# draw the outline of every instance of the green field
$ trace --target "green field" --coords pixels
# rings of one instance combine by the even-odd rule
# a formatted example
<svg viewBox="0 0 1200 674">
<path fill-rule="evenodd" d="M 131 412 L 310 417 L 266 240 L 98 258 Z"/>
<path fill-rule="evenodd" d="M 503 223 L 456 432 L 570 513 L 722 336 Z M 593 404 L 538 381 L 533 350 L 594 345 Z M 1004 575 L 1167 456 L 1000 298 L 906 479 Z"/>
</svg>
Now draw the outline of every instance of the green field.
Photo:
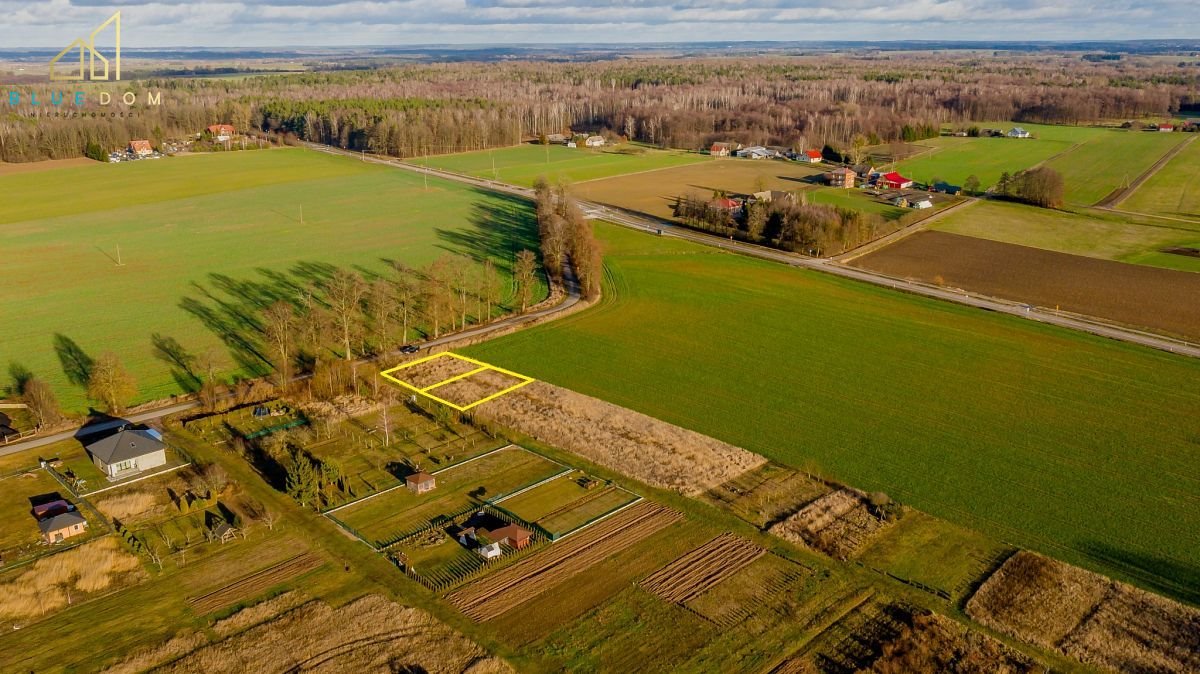
<svg viewBox="0 0 1200 674">
<path fill-rule="evenodd" d="M 500 506 L 528 522 L 535 522 L 553 535 L 558 536 L 565 534 L 591 521 L 637 500 L 637 496 L 631 492 L 597 482 L 590 490 L 580 484 L 580 478 L 587 477 L 581 473 L 572 473 L 546 483 L 502 502 Z"/>
<path fill-rule="evenodd" d="M 818 204 L 826 204 L 849 209 L 878 214 L 889 220 L 895 220 L 908 213 L 913 212 L 909 209 L 901 208 L 879 200 L 859 190 L 839 188 L 818 188 L 801 193 L 813 203 Z"/>
<path fill-rule="evenodd" d="M 931 148 L 931 151 L 897 163 L 896 170 L 906 176 L 919 182 L 929 182 L 938 179 L 962 186 L 972 173 L 978 177 L 984 189 L 996 184 L 1004 172 L 1015 173 L 1047 160 L 1099 135 L 1113 132 L 1095 128 L 1048 126 L 1032 124 L 1019 124 L 1036 137 L 1027 139 L 942 137 L 920 141 L 920 145 Z M 1007 123 L 980 124 L 1007 131 L 1017 124 Z"/>
<path fill-rule="evenodd" d="M 1049 161 L 1047 165 L 1061 173 L 1064 179 L 1066 204 L 1074 206 L 1089 206 L 1097 203 L 1119 188 L 1127 185 L 1147 170 L 1173 147 L 1187 138 L 1187 134 L 1116 130 L 1111 130 L 1094 136 L 1065 155 Z"/>
<path fill-rule="evenodd" d="M 22 198 L 0 200 L 0 243 L 5 251 L 5 264 L 0 269 L 0 316 L 6 317 L 0 367 L 24 367 L 53 383 L 66 407 L 84 408 L 79 364 L 107 350 L 115 351 L 139 382 L 139 400 L 165 398 L 192 383 L 173 369 L 173 341 L 195 357 L 212 348 L 224 370 L 245 373 L 262 367 L 262 362 L 235 362 L 216 333 L 223 323 L 244 331 L 246 322 L 238 313 L 261 294 L 290 293 L 334 265 L 384 273 L 389 259 L 420 267 L 447 251 L 478 257 L 491 256 L 506 275 L 516 249 L 537 249 L 536 227 L 528 204 L 445 181 L 431 180 L 427 192 L 420 175 L 298 149 L 182 157 L 113 165 L 101 164 L 0 177 L 0 192 Z M 116 266 L 117 246 L 123 266 Z"/>
<path fill-rule="evenodd" d="M 1200 186 L 1196 185 L 1200 170 L 1200 142 L 1194 141 L 1145 182 L 1142 186 L 1120 204 L 1120 208 L 1133 211 L 1200 220 Z"/>
<path fill-rule="evenodd" d="M 1046 326 L 720 252 L 701 246 L 601 225 L 598 232 L 608 248 L 604 302 L 588 311 L 468 349 L 470 355 L 717 437 L 792 466 L 812 465 L 860 489 L 882 490 L 915 507 L 998 538 L 1200 601 L 1200 474 L 1196 469 L 1194 416 L 1200 405 L 1200 362 Z"/>
<path fill-rule="evenodd" d="M 1010 202 L 983 201 L 968 209 L 963 209 L 935 222 L 932 229 L 1077 255 L 1190 271 L 1200 271 L 1200 259 L 1157 252 L 1168 246 L 1200 245 L 1200 231 L 1189 229 L 1187 223 L 1173 223 L 1163 226 L 1141 224 L 1121 215 L 1097 210 L 1082 213 L 1045 209 Z"/>
<path fill-rule="evenodd" d="M 413 163 L 518 185 L 531 186 L 537 178 L 544 176 L 553 182 L 564 178 L 572 182 L 579 182 L 707 161 L 708 156 L 681 151 L 665 151 L 632 144 L 625 144 L 611 148 L 568 148 L 563 145 L 526 145 L 483 151 L 409 159 Z"/>
</svg>

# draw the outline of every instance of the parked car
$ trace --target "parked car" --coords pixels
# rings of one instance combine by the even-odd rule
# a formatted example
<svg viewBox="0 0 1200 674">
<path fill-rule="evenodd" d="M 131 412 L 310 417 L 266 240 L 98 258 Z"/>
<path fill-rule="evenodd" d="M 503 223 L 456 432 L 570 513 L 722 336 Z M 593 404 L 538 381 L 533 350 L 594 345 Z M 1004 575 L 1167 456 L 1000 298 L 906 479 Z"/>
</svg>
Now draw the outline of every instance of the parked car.
<svg viewBox="0 0 1200 674">
<path fill-rule="evenodd" d="M 414 344 L 404 345 L 400 350 L 402 354 L 413 354 L 419 352 L 419 346 Z"/>
</svg>

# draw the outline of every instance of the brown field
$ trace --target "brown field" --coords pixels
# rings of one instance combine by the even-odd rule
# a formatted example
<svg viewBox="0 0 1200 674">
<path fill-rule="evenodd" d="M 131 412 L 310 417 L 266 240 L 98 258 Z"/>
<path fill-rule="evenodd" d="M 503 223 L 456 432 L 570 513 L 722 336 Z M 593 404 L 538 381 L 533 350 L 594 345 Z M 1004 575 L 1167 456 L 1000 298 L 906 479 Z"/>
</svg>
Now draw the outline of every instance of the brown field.
<svg viewBox="0 0 1200 674">
<path fill-rule="evenodd" d="M 29 173 L 45 171 L 63 168 L 92 165 L 98 163 L 93 160 L 85 158 L 70 158 L 72 159 L 47 160 L 32 162 L 14 163 L 0 162 L 0 176 L 11 175 L 21 173 Z"/>
<path fill-rule="evenodd" d="M 654 486 L 692 496 L 765 463 L 766 458 L 709 437 L 600 400 L 538 381 L 477 407 L 478 414 L 552 445 L 566 449 L 596 463 Z"/>
<path fill-rule="evenodd" d="M 797 510 L 806 504 L 830 491 L 829 487 L 794 470 L 773 463 L 769 463 L 738 476 L 711 489 L 701 496 L 704 500 L 731 511 L 756 526 L 763 528 Z"/>
<path fill-rule="evenodd" d="M 93 595 L 101 594 L 122 585 L 129 585 L 144 580 L 146 576 L 137 557 L 123 549 L 116 538 L 108 536 L 81 546 L 42 558 L 0 582 L 0 625 L 7 629 L 30 619 L 37 619 L 64 609 Z"/>
<path fill-rule="evenodd" d="M 915 672 L 940 672 L 946 674 L 1029 674 L 1049 671 L 1045 667 L 991 637 L 968 629 L 945 617 L 937 614 L 914 615 L 911 625 L 905 627 L 899 636 L 882 646 L 882 652 L 869 669 L 862 670 L 862 674 L 907 674 Z"/>
<path fill-rule="evenodd" d="M 812 602 L 817 601 L 819 583 L 810 569 L 794 561 L 769 553 L 759 557 L 722 582 L 688 601 L 687 607 L 717 625 L 727 628 L 749 624 L 756 616 L 768 621 L 795 621 L 800 616 L 811 615 Z"/>
<path fill-rule="evenodd" d="M 724 533 L 701 546 L 681 556 L 644 579 L 639 583 L 643 588 L 664 600 L 682 604 L 692 600 L 736 573 L 766 553 L 764 549 L 744 539 L 729 533 Z"/>
<path fill-rule="evenodd" d="M 967 614 L 984 625 L 1027 642 L 1072 656 L 1083 662 L 1123 672 L 1148 672 L 1181 673 L 1200 671 L 1200 610 L 1187 606 L 1049 558 L 1023 551 L 1015 555 L 981 586 L 966 606 Z"/>
<path fill-rule="evenodd" d="M 691 192 L 705 198 L 717 190 L 737 194 L 746 194 L 756 192 L 760 178 L 767 190 L 793 191 L 807 186 L 805 179 L 826 171 L 800 163 L 766 160 L 719 159 L 717 160 L 645 173 L 584 182 L 573 186 L 573 192 L 581 198 L 600 202 L 666 219 L 674 219 L 673 210 L 677 197 Z"/>
<path fill-rule="evenodd" d="M 411 366 L 391 373 L 390 376 L 418 388 L 426 387 L 456 376 L 478 369 L 478 365 L 446 355 Z"/>
<path fill-rule="evenodd" d="M 770 527 L 769 532 L 791 542 L 814 548 L 839 559 L 845 559 L 864 547 L 877 534 L 890 524 L 877 518 L 868 511 L 866 501 L 862 493 L 852 489 L 844 488 L 824 495 L 790 516 Z"/>
<path fill-rule="evenodd" d="M 214 591 L 188 598 L 188 602 L 199 615 L 207 614 L 245 599 L 262 593 L 274 586 L 313 570 L 322 564 L 323 560 L 315 555 L 306 553 L 297 555 L 274 565 L 249 574 Z"/>
<path fill-rule="evenodd" d="M 1192 300 L 1200 294 L 1200 274 L 1123 263 L 1072 255 L 942 232 L 919 232 L 894 244 L 850 262 L 851 265 L 897 277 L 923 281 L 1048 308 L 1054 308 L 1186 338 L 1200 338 L 1200 304 Z"/>
<path fill-rule="evenodd" d="M 309 602 L 270 621 L 231 637 L 204 647 L 152 671 L 169 673 L 312 672 L 410 672 L 490 674 L 513 671 L 510 667 L 423 611 L 398 605 L 378 596 L 370 595 L 337 609 L 318 601 Z"/>
<path fill-rule="evenodd" d="M 683 516 L 679 512 L 644 501 L 627 509 L 535 554 L 448 595 L 447 600 L 473 619 L 480 622 L 494 618 L 552 588 L 562 582 L 677 521 Z"/>
</svg>

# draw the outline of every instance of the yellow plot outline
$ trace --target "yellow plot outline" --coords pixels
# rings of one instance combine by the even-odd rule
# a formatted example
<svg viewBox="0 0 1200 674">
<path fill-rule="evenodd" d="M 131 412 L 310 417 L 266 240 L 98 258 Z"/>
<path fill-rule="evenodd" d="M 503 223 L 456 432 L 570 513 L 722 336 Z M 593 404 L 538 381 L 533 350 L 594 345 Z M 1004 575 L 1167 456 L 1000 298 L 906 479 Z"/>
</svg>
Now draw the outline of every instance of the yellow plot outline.
<svg viewBox="0 0 1200 674">
<path fill-rule="evenodd" d="M 381 372 L 384 378 L 404 388 L 462 412 L 512 392 L 537 380 L 527 376 L 488 364 L 478 360 L 451 352 L 443 352 L 418 359 Z M 434 395 L 431 391 L 440 387 L 486 371 L 498 372 L 521 380 L 520 382 L 467 405 L 459 405 Z M 402 380 L 393 374 L 436 359 L 447 357 L 476 365 L 474 369 L 422 388 Z"/>
</svg>

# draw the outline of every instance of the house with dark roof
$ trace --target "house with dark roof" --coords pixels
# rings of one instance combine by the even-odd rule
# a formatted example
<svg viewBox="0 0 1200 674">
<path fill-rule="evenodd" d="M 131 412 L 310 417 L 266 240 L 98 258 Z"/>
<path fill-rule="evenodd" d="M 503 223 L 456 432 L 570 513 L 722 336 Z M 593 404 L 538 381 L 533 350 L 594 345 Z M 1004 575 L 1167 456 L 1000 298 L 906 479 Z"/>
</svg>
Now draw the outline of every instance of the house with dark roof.
<svg viewBox="0 0 1200 674">
<path fill-rule="evenodd" d="M 42 519 L 38 523 L 44 541 L 48 544 L 58 543 L 68 538 L 86 533 L 87 527 L 87 520 L 76 511 L 70 511 Z"/>
<path fill-rule="evenodd" d="M 958 195 L 962 193 L 962 187 L 957 185 L 950 184 L 946 182 L 943 181 L 932 184 L 933 191 L 939 192 L 950 195 Z"/>
<path fill-rule="evenodd" d="M 97 468 L 111 480 L 121 479 L 143 471 L 166 465 L 166 446 L 158 432 L 152 429 L 124 429 L 116 433 L 102 438 L 87 445 L 86 449 Z"/>
</svg>

